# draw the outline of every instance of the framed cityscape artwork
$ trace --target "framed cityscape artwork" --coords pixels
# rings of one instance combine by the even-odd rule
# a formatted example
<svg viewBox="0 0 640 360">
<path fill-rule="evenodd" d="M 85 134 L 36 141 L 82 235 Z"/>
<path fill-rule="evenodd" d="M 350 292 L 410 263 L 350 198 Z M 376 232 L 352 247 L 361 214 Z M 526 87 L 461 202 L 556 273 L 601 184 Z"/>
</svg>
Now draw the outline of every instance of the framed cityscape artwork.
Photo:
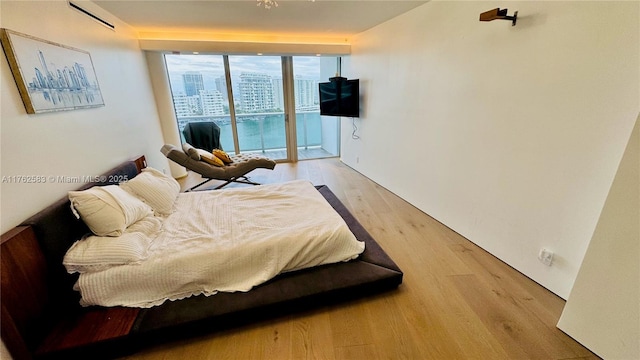
<svg viewBox="0 0 640 360">
<path fill-rule="evenodd" d="M 30 36 L 6 29 L 0 29 L 0 39 L 12 73 L 18 88 L 26 110 L 28 114 L 105 106 L 98 82 L 89 52 Z"/>
</svg>

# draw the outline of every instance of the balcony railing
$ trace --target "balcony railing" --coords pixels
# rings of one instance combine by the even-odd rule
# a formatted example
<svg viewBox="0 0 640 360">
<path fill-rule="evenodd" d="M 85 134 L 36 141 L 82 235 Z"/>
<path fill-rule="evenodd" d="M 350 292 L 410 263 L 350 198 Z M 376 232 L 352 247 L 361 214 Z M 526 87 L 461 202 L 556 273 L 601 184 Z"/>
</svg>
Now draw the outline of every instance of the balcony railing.
<svg viewBox="0 0 640 360">
<path fill-rule="evenodd" d="M 239 146 L 241 152 L 263 152 L 286 149 L 286 140 L 284 112 L 271 112 L 267 113 L 236 114 Z M 299 149 L 317 148 L 322 146 L 323 135 L 321 119 L 319 111 L 296 111 L 297 144 Z M 223 149 L 233 150 L 233 137 L 230 115 L 196 115 L 198 116 L 177 117 L 180 132 L 182 137 L 182 131 L 186 124 L 190 122 L 213 121 L 221 128 L 221 142 Z"/>
</svg>

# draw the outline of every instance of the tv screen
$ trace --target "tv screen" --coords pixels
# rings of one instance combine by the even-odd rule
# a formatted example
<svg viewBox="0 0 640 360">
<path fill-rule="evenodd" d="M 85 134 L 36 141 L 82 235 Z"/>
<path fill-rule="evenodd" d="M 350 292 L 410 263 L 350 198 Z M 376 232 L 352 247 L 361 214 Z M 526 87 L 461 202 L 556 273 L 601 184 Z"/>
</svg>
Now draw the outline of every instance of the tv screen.
<svg viewBox="0 0 640 360">
<path fill-rule="evenodd" d="M 350 80 L 340 77 L 334 77 L 328 82 L 319 83 L 320 114 L 330 116 L 359 117 L 359 79 Z"/>
</svg>

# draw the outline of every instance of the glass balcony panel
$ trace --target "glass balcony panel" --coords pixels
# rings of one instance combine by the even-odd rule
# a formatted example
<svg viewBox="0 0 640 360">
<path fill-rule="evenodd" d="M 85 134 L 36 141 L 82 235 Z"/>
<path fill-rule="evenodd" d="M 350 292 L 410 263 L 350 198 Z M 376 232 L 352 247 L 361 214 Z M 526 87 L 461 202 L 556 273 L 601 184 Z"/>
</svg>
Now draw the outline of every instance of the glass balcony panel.
<svg viewBox="0 0 640 360">
<path fill-rule="evenodd" d="M 328 81 L 329 77 L 335 76 L 337 68 L 337 58 L 331 57 L 293 56 L 294 87 L 296 114 L 296 132 L 298 159 L 309 159 L 339 156 L 339 129 L 336 117 L 320 116 L 318 86 L 319 82 Z"/>
<path fill-rule="evenodd" d="M 237 126 L 239 147 L 241 152 L 260 152 L 276 160 L 287 159 L 287 150 L 286 131 L 284 117 L 284 99 L 281 56 L 229 56 L 229 67 L 231 75 Z"/>
</svg>

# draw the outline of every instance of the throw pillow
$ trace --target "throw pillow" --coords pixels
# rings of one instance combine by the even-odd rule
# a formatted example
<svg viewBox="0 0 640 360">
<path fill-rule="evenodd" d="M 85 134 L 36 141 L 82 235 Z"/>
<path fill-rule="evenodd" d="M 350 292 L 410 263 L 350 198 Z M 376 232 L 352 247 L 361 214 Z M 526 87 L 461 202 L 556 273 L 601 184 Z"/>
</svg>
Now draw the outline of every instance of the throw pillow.
<svg viewBox="0 0 640 360">
<path fill-rule="evenodd" d="M 188 143 L 184 143 L 182 146 L 183 151 L 192 159 L 198 161 L 200 160 L 200 156 L 198 153 L 197 149 Z"/>
<path fill-rule="evenodd" d="M 83 273 L 104 270 L 114 266 L 134 263 L 138 263 L 147 258 L 150 241 L 144 234 L 136 232 L 131 233 L 125 233 L 117 237 L 109 237 L 106 241 L 104 237 L 92 235 L 75 242 L 65 255 L 63 259 L 63 264 L 69 273 Z"/>
<path fill-rule="evenodd" d="M 131 194 L 135 195 L 142 200 L 152 208 L 155 214 L 160 215 L 168 215 L 172 213 L 174 203 L 180 191 L 180 185 L 174 178 L 166 175 L 162 171 L 149 167 L 142 170 L 140 174 L 126 182 L 120 184 L 120 187 Z"/>
<path fill-rule="evenodd" d="M 151 216 L 147 216 L 129 227 L 120 237 L 105 237 L 90 235 L 84 237 L 74 243 L 64 256 L 63 263 L 68 273 L 82 273 L 105 270 L 111 267 L 120 265 L 138 263 L 148 258 L 148 250 L 153 240 L 162 229 L 162 221 L 158 218 Z"/>
<path fill-rule="evenodd" d="M 220 149 L 214 149 L 212 152 L 216 157 L 220 159 L 226 164 L 232 163 L 233 161 L 226 152 Z"/>
<path fill-rule="evenodd" d="M 100 236 L 120 236 L 128 226 L 143 218 L 151 213 L 151 208 L 140 200 L 123 190 L 117 185 L 109 185 L 105 186 L 95 186 L 83 191 L 70 191 L 68 194 L 73 212 L 77 218 L 81 218 L 93 233 Z"/>
<path fill-rule="evenodd" d="M 200 157 L 200 160 L 212 165 L 216 166 L 221 167 L 225 166 L 224 162 L 213 154 L 214 153 L 210 153 L 205 150 L 201 149 L 197 149 L 197 151 Z"/>
</svg>

